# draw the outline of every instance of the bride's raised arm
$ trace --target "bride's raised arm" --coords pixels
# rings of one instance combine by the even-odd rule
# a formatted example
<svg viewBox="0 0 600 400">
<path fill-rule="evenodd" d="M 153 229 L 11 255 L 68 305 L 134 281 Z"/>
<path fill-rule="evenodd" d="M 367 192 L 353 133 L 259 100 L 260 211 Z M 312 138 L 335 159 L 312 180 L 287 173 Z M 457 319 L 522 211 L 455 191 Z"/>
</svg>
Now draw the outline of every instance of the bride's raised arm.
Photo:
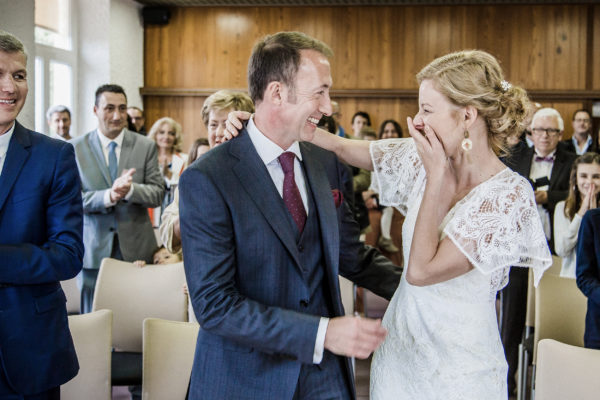
<svg viewBox="0 0 600 400">
<path fill-rule="evenodd" d="M 325 149 L 333 152 L 343 161 L 350 165 L 372 171 L 373 168 L 368 141 L 347 139 L 337 136 L 317 127 L 312 138 L 308 138 L 310 142 Z M 242 111 L 233 111 L 229 113 L 226 123 L 226 130 L 224 133 L 224 141 L 229 140 L 237 135 L 243 127 L 242 121 L 248 120 L 252 114 Z"/>
<path fill-rule="evenodd" d="M 370 141 L 348 139 L 330 133 L 324 130 L 317 128 L 311 141 L 310 142 L 318 146 L 335 153 L 341 160 L 350 165 L 371 171 L 373 170 L 373 165 L 369 147 Z"/>
</svg>

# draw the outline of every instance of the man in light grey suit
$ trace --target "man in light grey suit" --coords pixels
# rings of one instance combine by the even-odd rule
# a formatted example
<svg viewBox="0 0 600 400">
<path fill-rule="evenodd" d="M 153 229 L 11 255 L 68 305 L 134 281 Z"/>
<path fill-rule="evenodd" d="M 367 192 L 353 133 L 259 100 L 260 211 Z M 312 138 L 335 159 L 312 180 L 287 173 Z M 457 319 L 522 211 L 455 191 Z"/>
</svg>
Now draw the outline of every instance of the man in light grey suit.
<svg viewBox="0 0 600 400">
<path fill-rule="evenodd" d="M 98 128 L 71 141 L 75 149 L 78 167 L 82 183 L 84 215 L 84 243 L 85 247 L 82 295 L 82 312 L 89 312 L 91 306 L 97 273 L 103 258 L 110 257 L 127 261 L 144 260 L 148 263 L 152 262 L 152 254 L 157 245 L 147 210 L 160 205 L 164 194 L 164 184 L 158 167 L 157 152 L 154 142 L 127 129 L 127 99 L 124 90 L 119 85 L 108 84 L 99 87 L 96 92 L 94 111 L 98 119 Z"/>
</svg>

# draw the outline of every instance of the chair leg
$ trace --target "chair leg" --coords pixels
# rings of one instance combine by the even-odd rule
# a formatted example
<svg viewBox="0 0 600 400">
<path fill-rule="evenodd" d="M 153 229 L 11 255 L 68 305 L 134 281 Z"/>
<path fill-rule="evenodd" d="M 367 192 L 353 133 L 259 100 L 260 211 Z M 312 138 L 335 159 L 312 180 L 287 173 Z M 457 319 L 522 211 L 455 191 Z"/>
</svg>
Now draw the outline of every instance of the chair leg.
<svg viewBox="0 0 600 400">
<path fill-rule="evenodd" d="M 524 347 L 522 343 L 518 345 L 518 357 L 517 378 L 517 396 L 519 400 L 520 400 L 520 393 L 521 393 L 524 382 L 523 381 L 523 372 L 524 364 L 523 366 L 524 351 Z"/>
<path fill-rule="evenodd" d="M 535 398 L 535 380 L 536 366 L 534 363 L 532 366 L 532 377 L 531 381 L 532 381 L 531 386 L 530 399 L 528 400 L 534 400 Z"/>
<path fill-rule="evenodd" d="M 527 350 L 523 350 L 523 359 L 522 368 L 519 372 L 521 384 L 519 389 L 518 398 L 520 400 L 526 400 L 527 386 L 528 381 L 527 376 L 528 367 L 529 363 L 529 354 Z"/>
</svg>

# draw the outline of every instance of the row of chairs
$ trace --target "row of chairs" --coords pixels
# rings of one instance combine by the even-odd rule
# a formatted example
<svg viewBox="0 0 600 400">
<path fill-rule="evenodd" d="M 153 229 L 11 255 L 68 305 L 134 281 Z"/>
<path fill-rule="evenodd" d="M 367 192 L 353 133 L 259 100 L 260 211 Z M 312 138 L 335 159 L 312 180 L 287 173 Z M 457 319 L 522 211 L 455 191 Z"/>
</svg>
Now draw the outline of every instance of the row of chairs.
<svg viewBox="0 0 600 400">
<path fill-rule="evenodd" d="M 530 400 L 539 395 L 538 400 L 548 398 L 546 394 L 540 395 L 536 393 L 538 388 L 536 368 L 541 360 L 539 353 L 540 342 L 544 339 L 553 339 L 568 345 L 582 347 L 585 327 L 585 316 L 587 309 L 587 300 L 578 288 L 574 279 L 560 277 L 559 274 L 562 261 L 560 257 L 553 256 L 553 266 L 545 272 L 537 288 L 533 287 L 533 273 L 529 270 L 529 278 L 526 323 L 524 339 L 519 347 L 518 388 L 518 400 L 526 400 L 527 387 L 531 387 Z M 528 367 L 530 358 L 533 366 L 532 375 L 532 382 L 528 382 Z M 568 396 L 567 398 L 580 398 Z"/>
<path fill-rule="evenodd" d="M 80 336 L 85 338 L 75 340 L 76 349 L 80 360 L 86 359 L 85 354 L 90 354 L 89 360 L 95 363 L 91 371 L 101 368 L 105 371 L 105 349 L 113 349 L 109 353 L 109 386 L 143 385 L 145 370 L 144 348 L 147 344 L 144 340 L 145 326 L 149 318 L 165 320 L 188 324 L 188 296 L 184 293 L 185 275 L 182 263 L 167 265 L 146 265 L 143 269 L 128 262 L 108 258 L 103 260 L 98 276 L 92 307 L 94 317 L 87 315 L 73 315 L 69 320 L 74 338 Z M 78 376 L 65 386 L 74 388 L 64 390 L 68 392 L 84 389 L 86 396 L 73 396 L 66 394 L 62 398 L 89 398 L 92 391 L 83 377 L 88 376 L 84 361 Z M 89 340 L 84 335 L 77 335 L 76 331 L 81 325 L 85 326 L 96 324 L 99 337 L 95 340 Z M 198 325 L 191 324 L 194 328 L 194 345 L 187 356 L 193 358 Z M 77 303 L 70 295 L 67 289 L 68 302 Z M 188 370 L 183 390 L 187 389 Z M 102 389 L 99 398 L 106 398 Z M 108 342 L 108 347 L 99 344 Z M 188 367 L 191 371 L 191 360 Z M 110 312 L 109 318 L 105 312 Z M 94 377 L 99 375 L 93 372 Z"/>
<path fill-rule="evenodd" d="M 143 323 L 143 355 L 142 400 L 181 399 L 185 398 L 193 361 L 196 339 L 199 327 L 197 323 L 170 321 L 154 318 L 146 318 Z M 99 310 L 86 314 L 69 316 L 69 326 L 72 334 L 80 365 L 80 371 L 76 377 L 61 387 L 61 398 L 67 400 L 83 399 L 94 400 L 110 400 L 112 396 L 112 354 L 113 312 L 109 310 Z"/>
</svg>

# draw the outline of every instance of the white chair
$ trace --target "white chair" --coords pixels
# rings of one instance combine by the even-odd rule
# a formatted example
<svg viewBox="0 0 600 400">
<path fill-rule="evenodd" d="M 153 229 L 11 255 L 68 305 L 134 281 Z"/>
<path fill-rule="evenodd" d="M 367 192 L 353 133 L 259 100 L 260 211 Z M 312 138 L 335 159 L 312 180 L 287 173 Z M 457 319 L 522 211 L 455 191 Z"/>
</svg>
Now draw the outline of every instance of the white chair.
<svg viewBox="0 0 600 400">
<path fill-rule="evenodd" d="M 182 289 L 185 279 L 183 263 L 164 265 L 147 265 L 141 268 L 132 263 L 107 258 L 102 261 L 95 290 L 92 310 L 109 309 L 113 311 L 114 319 L 112 344 L 114 348 L 112 366 L 112 384 L 116 386 L 127 385 L 142 385 L 142 353 L 143 341 L 142 336 L 144 319 L 151 317 L 177 321 L 187 321 L 187 298 Z"/>
<path fill-rule="evenodd" d="M 574 279 L 566 278 L 551 273 L 544 275 L 535 291 L 535 327 L 533 345 L 533 371 L 532 376 L 536 377 L 537 353 L 538 342 L 543 339 L 553 339 L 573 346 L 583 346 L 583 339 L 585 328 L 585 316 L 587 309 L 587 299 L 578 288 Z M 536 384 L 534 379 L 532 386 L 532 399 L 535 391 Z"/>
<path fill-rule="evenodd" d="M 600 380 L 597 375 L 600 370 L 600 350 L 588 349 L 566 344 L 550 339 L 543 339 L 538 344 L 537 363 L 535 380 L 536 384 L 535 396 L 536 400 L 562 400 L 566 399 L 589 400 L 597 400 L 600 396 Z"/>
<path fill-rule="evenodd" d="M 86 314 L 68 316 L 69 326 L 74 343 L 80 367 L 77 376 L 65 384 L 61 386 L 61 399 L 66 400 L 107 400 L 111 399 L 111 354 L 112 332 L 112 310 L 100 310 Z"/>
<path fill-rule="evenodd" d="M 194 323 L 170 321 L 153 318 L 144 319 L 143 338 L 143 375 L 142 400 L 157 400 L 166 399 L 181 400 L 185 399 L 192 368 L 199 325 Z"/>
<path fill-rule="evenodd" d="M 67 301 L 66 305 L 67 309 L 67 313 L 70 315 L 76 314 L 80 314 L 81 300 L 80 301 L 81 294 L 80 289 L 77 284 L 77 277 L 64 281 L 61 281 L 61 286 L 65 294 Z"/>
</svg>

